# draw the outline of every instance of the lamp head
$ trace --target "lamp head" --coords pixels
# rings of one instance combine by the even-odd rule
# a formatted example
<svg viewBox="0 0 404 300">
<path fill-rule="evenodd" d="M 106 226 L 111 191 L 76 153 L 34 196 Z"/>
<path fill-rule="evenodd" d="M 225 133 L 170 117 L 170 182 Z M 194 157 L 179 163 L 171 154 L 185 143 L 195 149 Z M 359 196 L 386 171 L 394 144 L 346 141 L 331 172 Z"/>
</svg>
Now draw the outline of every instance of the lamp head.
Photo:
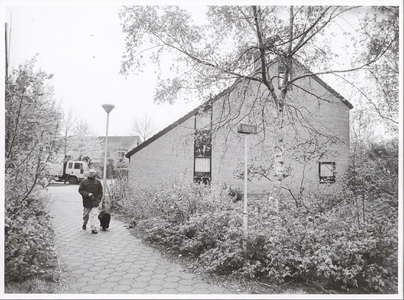
<svg viewBox="0 0 404 300">
<path fill-rule="evenodd" d="M 112 111 L 115 106 L 111 104 L 102 104 L 102 106 L 104 109 L 108 114 Z"/>
</svg>

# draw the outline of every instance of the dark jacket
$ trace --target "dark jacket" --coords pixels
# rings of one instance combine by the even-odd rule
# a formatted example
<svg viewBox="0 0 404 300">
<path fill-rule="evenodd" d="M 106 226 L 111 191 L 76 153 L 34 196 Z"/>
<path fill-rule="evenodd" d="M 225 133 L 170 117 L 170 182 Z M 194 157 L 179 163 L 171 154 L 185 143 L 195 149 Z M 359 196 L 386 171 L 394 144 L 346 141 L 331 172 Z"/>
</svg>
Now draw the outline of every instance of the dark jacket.
<svg viewBox="0 0 404 300">
<path fill-rule="evenodd" d="M 91 208 L 93 207 L 97 207 L 99 204 L 103 196 L 103 188 L 101 183 L 100 180 L 96 179 L 91 179 L 85 178 L 81 183 L 79 188 L 79 192 L 82 196 L 83 202 L 83 207 Z M 93 195 L 92 199 L 88 196 L 90 192 L 91 194 L 92 193 Z"/>
</svg>

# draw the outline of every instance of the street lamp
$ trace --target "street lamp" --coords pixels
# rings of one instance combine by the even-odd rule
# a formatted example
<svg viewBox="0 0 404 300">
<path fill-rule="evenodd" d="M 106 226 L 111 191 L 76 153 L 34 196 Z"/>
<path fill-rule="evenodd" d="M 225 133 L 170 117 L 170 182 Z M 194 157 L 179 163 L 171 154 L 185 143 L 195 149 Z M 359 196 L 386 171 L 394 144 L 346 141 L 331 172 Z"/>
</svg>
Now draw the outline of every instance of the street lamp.
<svg viewBox="0 0 404 300">
<path fill-rule="evenodd" d="M 107 113 L 106 133 L 105 142 L 104 164 L 103 179 L 103 184 L 104 192 L 105 194 L 106 186 L 106 182 L 107 164 L 107 153 L 108 135 L 109 116 L 109 114 L 113 109 L 115 106 L 111 104 L 103 104 L 102 106 Z"/>
</svg>

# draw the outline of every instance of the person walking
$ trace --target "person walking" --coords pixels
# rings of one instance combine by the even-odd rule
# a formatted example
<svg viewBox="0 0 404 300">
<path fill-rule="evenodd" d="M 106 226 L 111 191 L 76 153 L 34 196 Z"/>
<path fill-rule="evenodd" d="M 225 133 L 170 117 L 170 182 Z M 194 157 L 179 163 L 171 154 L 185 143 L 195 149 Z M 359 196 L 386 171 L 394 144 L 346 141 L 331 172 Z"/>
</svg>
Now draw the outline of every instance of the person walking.
<svg viewBox="0 0 404 300">
<path fill-rule="evenodd" d="M 103 196 L 103 188 L 101 182 L 96 177 L 96 172 L 94 169 L 90 169 L 89 172 L 88 177 L 82 181 L 79 188 L 79 192 L 82 196 L 83 202 L 83 224 L 82 229 L 86 231 L 86 226 L 89 220 L 91 230 L 93 234 L 97 234 L 98 232 L 96 228 L 96 225 L 98 213 L 98 206 Z"/>
</svg>

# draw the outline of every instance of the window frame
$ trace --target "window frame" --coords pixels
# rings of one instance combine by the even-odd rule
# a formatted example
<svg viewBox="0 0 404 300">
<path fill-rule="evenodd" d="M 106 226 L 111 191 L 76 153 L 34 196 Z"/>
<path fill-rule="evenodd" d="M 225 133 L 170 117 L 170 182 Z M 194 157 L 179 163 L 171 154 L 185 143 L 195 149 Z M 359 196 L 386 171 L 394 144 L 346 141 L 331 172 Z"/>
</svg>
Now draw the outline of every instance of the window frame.
<svg viewBox="0 0 404 300">
<path fill-rule="evenodd" d="M 194 123 L 194 133 L 195 131 L 194 139 L 194 149 L 193 172 L 193 178 L 195 183 L 201 183 L 207 185 L 211 183 L 212 177 L 212 126 L 213 112 L 212 105 L 207 105 L 202 111 L 195 114 Z M 209 172 L 201 171 L 196 171 L 198 159 L 209 159 Z M 207 151 L 197 151 L 200 150 L 200 143 L 196 140 L 198 137 L 205 138 L 207 134 L 208 136 Z M 202 122 L 200 118 L 204 118 Z"/>
<path fill-rule="evenodd" d="M 286 68 L 284 64 L 280 63 L 279 62 L 278 69 L 278 88 L 280 91 L 283 87 L 283 81 L 284 75 Z M 292 79 L 292 70 L 290 70 L 288 76 L 288 82 L 290 83 Z M 288 90 L 290 90 L 292 89 L 292 85 L 290 84 L 288 84 Z"/>
<path fill-rule="evenodd" d="M 336 164 L 335 162 L 327 161 L 322 161 L 324 162 L 319 162 L 319 183 L 322 184 L 331 183 L 335 183 L 336 181 Z M 330 176 L 322 175 L 322 168 L 323 164 L 324 166 L 329 165 L 333 166 L 333 170 L 332 170 L 328 168 L 332 173 L 334 175 Z"/>
</svg>

